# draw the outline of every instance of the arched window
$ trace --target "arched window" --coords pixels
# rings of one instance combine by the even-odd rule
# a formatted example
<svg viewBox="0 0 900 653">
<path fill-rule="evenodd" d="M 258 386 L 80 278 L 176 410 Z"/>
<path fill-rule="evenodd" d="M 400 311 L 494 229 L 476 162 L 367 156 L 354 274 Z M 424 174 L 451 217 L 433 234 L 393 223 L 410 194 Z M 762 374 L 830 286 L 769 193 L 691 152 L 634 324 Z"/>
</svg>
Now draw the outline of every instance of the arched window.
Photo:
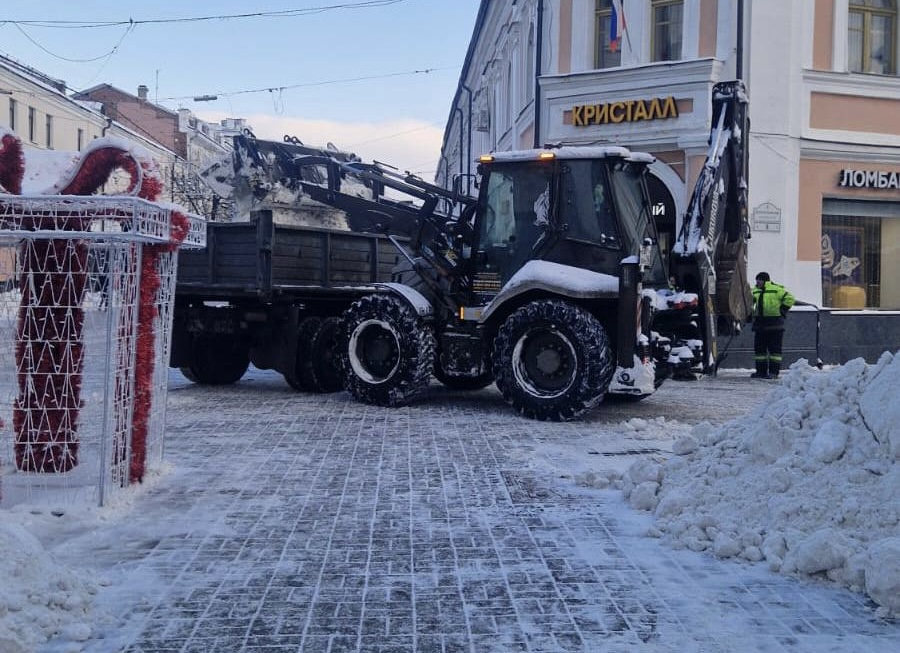
<svg viewBox="0 0 900 653">
<path fill-rule="evenodd" d="M 613 17 L 612 0 L 596 0 L 595 13 L 595 68 L 600 69 L 621 66 L 621 44 L 624 34 L 618 34 L 618 40 L 614 44 L 612 40 L 612 23 Z"/>
<path fill-rule="evenodd" d="M 652 24 L 653 28 L 652 37 L 652 61 L 673 61 L 680 60 L 682 56 L 683 0 L 652 0 Z"/>
<path fill-rule="evenodd" d="M 852 72 L 893 75 L 897 74 L 897 25 L 898 13 L 896 0 L 849 0 L 848 39 L 848 68 Z"/>
</svg>

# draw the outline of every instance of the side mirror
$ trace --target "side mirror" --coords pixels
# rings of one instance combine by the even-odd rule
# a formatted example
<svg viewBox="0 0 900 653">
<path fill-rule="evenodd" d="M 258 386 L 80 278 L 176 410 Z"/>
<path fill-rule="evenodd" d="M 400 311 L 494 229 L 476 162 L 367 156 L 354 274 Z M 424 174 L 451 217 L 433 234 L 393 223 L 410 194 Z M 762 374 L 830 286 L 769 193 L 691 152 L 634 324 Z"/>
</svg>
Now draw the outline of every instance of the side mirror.
<svg viewBox="0 0 900 653">
<path fill-rule="evenodd" d="M 642 245 L 640 249 L 639 264 L 640 271 L 642 272 L 650 268 L 652 264 L 653 247 L 654 243 L 652 239 L 648 237 L 643 239 Z"/>
</svg>

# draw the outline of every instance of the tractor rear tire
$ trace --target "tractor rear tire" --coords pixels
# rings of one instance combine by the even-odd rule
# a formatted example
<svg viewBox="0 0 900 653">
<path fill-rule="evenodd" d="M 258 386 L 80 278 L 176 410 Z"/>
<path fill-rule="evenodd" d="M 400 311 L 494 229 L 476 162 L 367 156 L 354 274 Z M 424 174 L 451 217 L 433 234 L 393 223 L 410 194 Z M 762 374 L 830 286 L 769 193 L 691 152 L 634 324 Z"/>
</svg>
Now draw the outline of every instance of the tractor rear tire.
<svg viewBox="0 0 900 653">
<path fill-rule="evenodd" d="M 337 338 L 341 323 L 339 317 L 332 316 L 322 319 L 312 339 L 309 354 L 313 382 L 315 391 L 322 393 L 333 393 L 343 389 L 343 380 L 338 364 L 336 353 Z"/>
<path fill-rule="evenodd" d="M 397 296 L 376 294 L 364 297 L 353 304 L 344 314 L 338 342 L 338 349 L 345 388 L 360 402 L 384 406 L 399 406 L 408 404 L 425 391 L 428 385 L 434 360 L 435 340 L 432 327 L 423 320 L 409 304 Z"/>
<path fill-rule="evenodd" d="M 494 344 L 493 369 L 496 383 L 505 400 L 524 416 L 537 420 L 565 421 L 579 416 L 602 401 L 616 368 L 608 336 L 599 321 L 587 311 L 575 305 L 559 300 L 541 300 L 527 304 L 510 315 L 501 327 Z"/>
<path fill-rule="evenodd" d="M 296 357 L 293 372 L 284 375 L 286 381 L 295 390 L 307 392 L 317 392 L 317 385 L 313 373 L 312 357 L 313 351 L 312 343 L 321 323 L 321 319 L 316 316 L 309 316 L 300 321 L 297 330 L 297 346 Z"/>
<path fill-rule="evenodd" d="M 236 338 L 217 336 L 202 336 L 195 339 L 193 344 L 191 364 L 186 368 L 182 368 L 182 373 L 192 382 L 202 385 L 229 385 L 238 382 L 247 370 L 250 364 L 248 348 L 245 343 Z"/>
</svg>

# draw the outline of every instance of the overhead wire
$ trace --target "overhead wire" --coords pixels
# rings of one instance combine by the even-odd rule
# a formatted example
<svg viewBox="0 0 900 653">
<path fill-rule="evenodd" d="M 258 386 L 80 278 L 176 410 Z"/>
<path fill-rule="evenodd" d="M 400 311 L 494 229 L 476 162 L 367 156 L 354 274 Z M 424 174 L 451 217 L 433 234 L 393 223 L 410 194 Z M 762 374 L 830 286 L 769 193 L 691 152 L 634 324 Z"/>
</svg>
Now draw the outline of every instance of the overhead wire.
<svg viewBox="0 0 900 653">
<path fill-rule="evenodd" d="M 38 27 L 72 29 L 102 28 L 126 25 L 178 23 L 236 19 L 304 16 L 318 14 L 336 10 L 369 8 L 387 6 L 408 1 L 406 0 L 367 0 L 362 2 L 331 5 L 298 9 L 203 16 L 175 18 L 149 19 L 135 19 L 112 21 L 32 20 L 5 20 L 1 23 Z"/>
<path fill-rule="evenodd" d="M 279 92 L 297 88 L 322 86 L 342 83 L 346 83 L 420 74 L 427 74 L 438 71 L 457 69 L 458 66 L 421 69 L 409 71 L 403 71 L 366 76 L 317 81 L 284 85 L 263 87 L 233 91 L 223 91 L 185 96 L 172 96 L 160 98 L 161 101 L 189 100 L 198 97 L 227 97 L 239 95 L 266 92 Z"/>
</svg>

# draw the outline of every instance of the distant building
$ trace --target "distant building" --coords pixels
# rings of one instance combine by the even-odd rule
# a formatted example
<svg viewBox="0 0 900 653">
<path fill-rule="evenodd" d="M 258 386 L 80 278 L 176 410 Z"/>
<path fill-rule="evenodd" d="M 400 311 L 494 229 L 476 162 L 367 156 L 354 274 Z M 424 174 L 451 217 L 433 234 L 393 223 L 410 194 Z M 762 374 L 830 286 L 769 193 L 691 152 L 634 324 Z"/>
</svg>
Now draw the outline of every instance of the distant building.
<svg viewBox="0 0 900 653">
<path fill-rule="evenodd" d="M 183 108 L 173 111 L 149 101 L 147 85 L 138 86 L 136 95 L 107 84 L 100 84 L 73 95 L 74 99 L 96 103 L 103 114 L 175 152 L 179 160 L 169 171 L 166 181 L 173 194 L 173 200 L 183 204 L 190 210 L 210 218 L 224 216 L 218 199 L 200 180 L 198 173 L 232 149 L 230 136 L 246 127 L 244 119 L 228 119 L 217 125 L 201 120 L 188 109 Z"/>
<path fill-rule="evenodd" d="M 0 56 L 0 123 L 15 132 L 26 147 L 66 151 L 80 151 L 92 140 L 101 136 L 114 136 L 135 141 L 151 151 L 162 166 L 175 160 L 176 152 L 155 140 L 147 138 L 102 114 L 94 103 L 75 100 L 66 94 L 67 87 L 64 81 L 55 79 L 12 58 Z"/>
</svg>

